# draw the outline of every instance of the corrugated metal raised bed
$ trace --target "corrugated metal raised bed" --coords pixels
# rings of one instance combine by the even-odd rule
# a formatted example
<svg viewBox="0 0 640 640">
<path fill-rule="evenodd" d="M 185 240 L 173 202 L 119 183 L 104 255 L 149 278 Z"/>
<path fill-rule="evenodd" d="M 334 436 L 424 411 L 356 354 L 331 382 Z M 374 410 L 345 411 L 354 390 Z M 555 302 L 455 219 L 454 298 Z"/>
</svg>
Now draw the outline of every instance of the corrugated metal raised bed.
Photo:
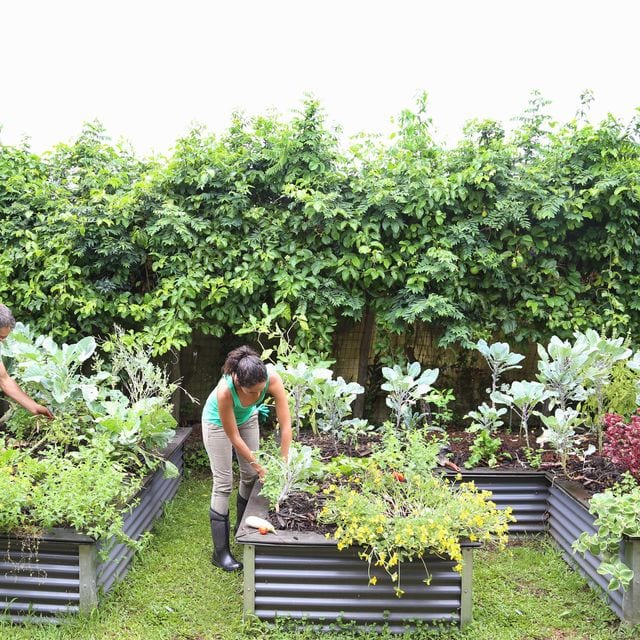
<svg viewBox="0 0 640 640">
<path fill-rule="evenodd" d="M 612 592 L 607 590 L 608 578 L 596 572 L 601 560 L 590 554 L 582 555 L 573 552 L 572 543 L 584 532 L 592 534 L 597 530 L 594 524 L 595 517 L 589 513 L 587 494 L 580 484 L 555 480 L 551 473 L 535 471 L 515 471 L 481 469 L 462 472 L 462 482 L 474 481 L 477 488 L 492 491 L 494 501 L 499 508 L 511 507 L 517 521 L 508 528 L 510 533 L 524 534 L 548 532 L 562 551 L 564 559 L 584 576 L 592 588 L 603 596 L 612 610 L 620 619 L 633 624 L 640 624 L 640 539 L 626 539 L 621 547 L 621 556 L 634 572 L 634 579 L 625 592 L 618 590 Z M 452 479 L 453 474 L 446 474 Z"/>
<path fill-rule="evenodd" d="M 610 607 L 622 620 L 634 624 L 640 624 L 640 539 L 626 539 L 621 546 L 621 557 L 634 572 L 634 579 L 625 591 L 607 591 L 608 578 L 596 572 L 600 560 L 589 553 L 584 556 L 573 552 L 571 545 L 584 531 L 592 535 L 598 529 L 594 524 L 595 517 L 588 510 L 587 496 L 581 486 L 574 483 L 559 482 L 551 484 L 549 492 L 549 532 L 562 551 L 566 561 L 580 572 L 595 589 L 604 595 Z"/>
<path fill-rule="evenodd" d="M 14 622 L 21 622 L 35 617 L 56 623 L 59 615 L 89 611 L 98 605 L 99 594 L 105 594 L 128 571 L 134 551 L 122 543 L 115 545 L 105 560 L 99 558 L 99 545 L 90 537 L 69 529 L 54 529 L 32 541 L 0 535 L 0 615 Z M 124 530 L 127 535 L 136 540 L 151 527 L 162 511 L 164 503 L 172 498 L 178 489 L 180 478 L 164 479 L 162 469 L 148 478 L 139 494 L 139 504 L 125 516 Z M 175 437 L 162 454 L 183 472 L 183 445 L 192 429 L 178 429 Z"/>
<path fill-rule="evenodd" d="M 545 472 L 509 470 L 499 471 L 492 469 L 476 469 L 462 472 L 462 482 L 473 482 L 478 489 L 492 491 L 492 499 L 499 509 L 511 507 L 516 522 L 509 525 L 509 534 L 527 534 L 544 532 L 547 528 L 546 522 L 548 509 L 548 500 L 550 479 Z M 446 473 L 451 481 L 456 474 Z"/>
<path fill-rule="evenodd" d="M 425 568 L 420 561 L 401 565 L 402 588 L 406 593 L 398 599 L 391 581 L 384 571 L 372 568 L 372 575 L 376 575 L 379 583 L 369 587 L 368 567 L 354 549 L 338 551 L 334 541 L 316 533 L 282 532 L 262 535 L 242 524 L 238 531 L 237 540 L 244 548 L 244 611 L 264 620 L 283 618 L 308 621 L 326 628 L 337 622 L 351 622 L 376 628 L 385 625 L 393 632 L 403 632 L 416 624 L 449 623 L 462 626 L 471 619 L 472 585 L 472 551 L 476 544 L 463 545 L 463 573 L 454 572 L 454 562 L 435 557 L 424 558 L 432 578 L 431 586 L 424 585 Z M 267 503 L 259 494 L 259 484 L 250 498 L 245 515 L 267 516 Z"/>
</svg>

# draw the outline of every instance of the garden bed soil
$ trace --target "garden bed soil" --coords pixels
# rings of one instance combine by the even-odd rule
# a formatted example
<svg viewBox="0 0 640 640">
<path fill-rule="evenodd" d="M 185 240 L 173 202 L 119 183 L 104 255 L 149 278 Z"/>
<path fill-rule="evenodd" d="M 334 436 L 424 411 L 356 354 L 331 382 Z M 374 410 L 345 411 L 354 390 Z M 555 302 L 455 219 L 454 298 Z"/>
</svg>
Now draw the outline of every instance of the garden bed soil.
<svg viewBox="0 0 640 640">
<path fill-rule="evenodd" d="M 552 473 L 555 478 L 580 483 L 589 497 L 614 485 L 620 478 L 622 471 L 608 459 L 596 453 L 583 460 L 575 456 L 568 456 L 566 474 L 555 451 L 544 449 L 540 451 L 539 467 L 532 467 L 529 463 L 530 457 L 525 437 L 515 433 L 501 435 L 502 442 L 495 471 L 531 470 L 535 468 Z M 292 531 L 312 531 L 324 534 L 335 532 L 335 526 L 318 523 L 316 517 L 324 505 L 325 495 L 321 489 L 315 495 L 301 492 L 291 494 L 280 508 L 279 513 L 269 512 L 269 518 L 280 529 Z M 367 457 L 380 438 L 376 435 L 361 438 L 354 446 L 337 441 L 333 437 L 322 434 L 302 433 L 296 440 L 301 444 L 311 446 L 319 450 L 321 460 L 325 462 L 341 454 L 357 457 Z M 469 457 L 474 435 L 461 430 L 450 430 L 448 434 L 449 442 L 447 458 L 462 471 L 466 471 L 464 464 Z M 539 433 L 530 432 L 530 441 L 533 445 Z"/>
<path fill-rule="evenodd" d="M 534 455 L 539 454 L 539 466 L 532 466 L 525 437 L 515 433 L 500 434 L 502 445 L 497 455 L 498 461 L 495 469 L 518 470 L 538 469 L 549 472 L 559 479 L 577 482 L 582 485 L 589 496 L 604 491 L 620 480 L 623 470 L 612 463 L 610 459 L 595 453 L 583 459 L 575 455 L 570 455 L 567 460 L 566 473 L 563 469 L 557 452 L 547 449 L 538 450 L 535 443 L 538 432 L 533 431 L 530 435 L 530 442 L 534 451 Z M 452 430 L 448 432 L 449 442 L 449 459 L 462 469 L 465 469 L 464 464 L 469 457 L 474 435 L 461 430 Z M 597 445 L 595 438 L 584 440 L 582 445 L 585 449 L 590 444 Z"/>
</svg>

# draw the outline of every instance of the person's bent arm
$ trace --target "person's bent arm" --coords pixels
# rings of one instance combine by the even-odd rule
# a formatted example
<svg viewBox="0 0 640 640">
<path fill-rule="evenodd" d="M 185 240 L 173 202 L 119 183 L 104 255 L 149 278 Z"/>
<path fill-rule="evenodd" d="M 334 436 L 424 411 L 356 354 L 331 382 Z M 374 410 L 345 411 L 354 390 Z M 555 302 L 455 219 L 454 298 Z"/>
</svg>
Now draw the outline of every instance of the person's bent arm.
<svg viewBox="0 0 640 640">
<path fill-rule="evenodd" d="M 266 471 L 257 461 L 254 454 L 242 438 L 239 432 L 233 411 L 233 401 L 229 390 L 223 388 L 218 391 L 218 412 L 226 435 L 237 453 L 249 463 L 255 470 L 262 481 Z"/>
<path fill-rule="evenodd" d="M 281 454 L 284 459 L 288 459 L 289 450 L 292 439 L 291 417 L 287 393 L 284 387 L 281 377 L 277 373 L 273 373 L 270 379 L 270 384 L 269 389 L 274 399 L 277 419 L 280 430 L 280 442 Z"/>
<path fill-rule="evenodd" d="M 7 396 L 35 415 L 42 415 L 49 418 L 53 418 L 51 411 L 46 407 L 37 403 L 25 393 L 9 375 L 4 365 L 0 362 L 0 390 Z"/>
</svg>

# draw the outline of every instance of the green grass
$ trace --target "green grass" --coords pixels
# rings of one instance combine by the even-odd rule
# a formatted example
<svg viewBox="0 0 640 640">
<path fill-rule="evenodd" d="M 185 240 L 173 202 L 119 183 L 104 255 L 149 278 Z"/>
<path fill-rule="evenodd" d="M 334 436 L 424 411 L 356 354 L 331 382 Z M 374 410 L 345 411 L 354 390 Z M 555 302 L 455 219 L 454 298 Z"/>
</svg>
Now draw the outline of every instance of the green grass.
<svg viewBox="0 0 640 640">
<path fill-rule="evenodd" d="M 319 632 L 269 628 L 257 621 L 246 624 L 242 620 L 242 576 L 215 570 L 210 563 L 208 508 L 210 487 L 209 478 L 185 479 L 176 498 L 167 508 L 165 517 L 155 530 L 155 535 L 126 578 L 90 617 L 72 617 L 62 625 L 0 626 L 0 640 L 100 640 L 122 638 L 136 640 L 227 640 L 239 638 L 317 639 Z M 477 640 L 620 640 L 640 637 L 640 628 L 632 629 L 620 623 L 578 574 L 567 567 L 546 537 L 517 541 L 505 552 L 476 551 L 474 563 L 474 620 L 462 631 L 442 631 L 441 639 Z M 346 631 L 321 636 L 337 640 L 357 637 L 353 631 Z M 425 631 L 399 637 L 427 637 Z M 387 637 L 387 633 L 371 634 L 358 637 Z"/>
</svg>

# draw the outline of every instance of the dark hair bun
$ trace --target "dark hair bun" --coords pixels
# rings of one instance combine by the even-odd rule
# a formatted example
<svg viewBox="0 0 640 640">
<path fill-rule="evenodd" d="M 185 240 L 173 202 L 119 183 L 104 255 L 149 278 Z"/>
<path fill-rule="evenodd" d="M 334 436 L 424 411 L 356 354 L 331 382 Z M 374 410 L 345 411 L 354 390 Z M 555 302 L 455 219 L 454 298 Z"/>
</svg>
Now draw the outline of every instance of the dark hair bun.
<svg viewBox="0 0 640 640">
<path fill-rule="evenodd" d="M 265 364 L 254 350 L 246 345 L 235 349 L 228 354 L 223 367 L 223 373 L 229 375 L 235 374 L 239 385 L 243 387 L 251 387 L 267 380 L 267 370 Z"/>
</svg>

